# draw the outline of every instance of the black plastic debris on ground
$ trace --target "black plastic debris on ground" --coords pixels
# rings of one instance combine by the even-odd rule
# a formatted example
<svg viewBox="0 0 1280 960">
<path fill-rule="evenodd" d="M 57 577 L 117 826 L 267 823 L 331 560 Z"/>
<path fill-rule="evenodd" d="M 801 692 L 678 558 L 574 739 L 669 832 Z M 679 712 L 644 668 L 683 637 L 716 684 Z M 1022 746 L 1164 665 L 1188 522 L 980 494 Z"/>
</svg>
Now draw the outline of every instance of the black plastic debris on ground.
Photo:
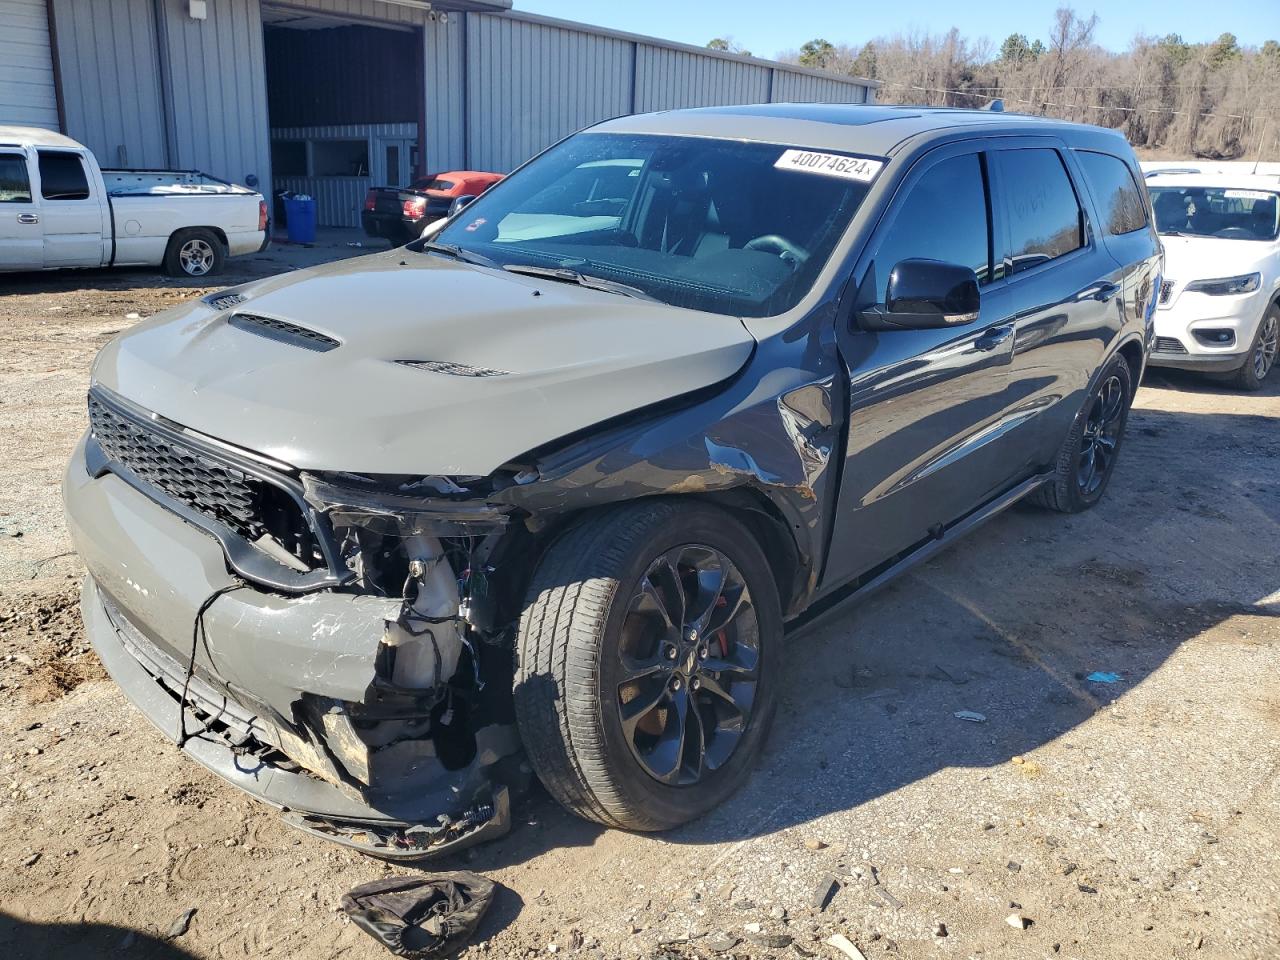
<svg viewBox="0 0 1280 960">
<path fill-rule="evenodd" d="M 472 936 L 494 897 L 497 887 L 492 881 L 471 872 L 453 872 L 407 878 L 383 879 L 359 886 L 343 895 L 340 908 L 359 926 L 398 956 L 424 960 L 448 956 L 460 949 Z"/>
</svg>

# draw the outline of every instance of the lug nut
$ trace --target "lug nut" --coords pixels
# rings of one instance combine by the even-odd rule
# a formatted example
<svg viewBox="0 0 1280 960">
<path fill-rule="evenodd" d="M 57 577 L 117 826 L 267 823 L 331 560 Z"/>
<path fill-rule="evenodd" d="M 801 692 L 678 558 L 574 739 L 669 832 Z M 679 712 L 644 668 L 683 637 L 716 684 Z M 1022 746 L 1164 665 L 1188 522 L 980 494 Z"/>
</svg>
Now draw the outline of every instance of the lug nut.
<svg viewBox="0 0 1280 960">
<path fill-rule="evenodd" d="M 699 647 L 699 658 L 705 660 L 709 655 L 709 649 L 705 646 Z"/>
<path fill-rule="evenodd" d="M 690 628 L 686 631 L 685 638 L 688 643 L 697 643 L 699 636 L 698 631 L 694 628 Z"/>
<path fill-rule="evenodd" d="M 667 660 L 674 660 L 677 658 L 678 652 L 675 646 L 667 643 L 664 650 L 664 655 Z"/>
<path fill-rule="evenodd" d="M 691 681 L 691 689 L 696 691 L 701 688 L 701 683 L 700 679 L 695 677 Z"/>
<path fill-rule="evenodd" d="M 674 692 L 679 691 L 682 685 L 682 680 L 678 677 L 674 677 L 671 681 L 671 690 Z"/>
</svg>

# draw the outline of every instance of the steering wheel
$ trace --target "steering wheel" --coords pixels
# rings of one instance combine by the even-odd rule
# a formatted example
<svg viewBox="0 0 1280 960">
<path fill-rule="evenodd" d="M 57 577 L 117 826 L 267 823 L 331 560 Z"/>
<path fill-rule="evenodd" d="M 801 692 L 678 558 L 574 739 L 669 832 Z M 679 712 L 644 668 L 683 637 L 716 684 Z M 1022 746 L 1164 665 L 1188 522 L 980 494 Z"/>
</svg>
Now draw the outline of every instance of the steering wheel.
<svg viewBox="0 0 1280 960">
<path fill-rule="evenodd" d="M 1256 239 L 1254 232 L 1247 228 L 1236 226 L 1222 229 L 1214 233 L 1214 237 L 1226 239 Z"/>
<path fill-rule="evenodd" d="M 744 249 L 757 250 L 764 252 L 774 252 L 780 259 L 790 264 L 794 270 L 805 263 L 810 255 L 807 251 L 778 234 L 761 235 L 751 240 L 745 244 Z"/>
</svg>

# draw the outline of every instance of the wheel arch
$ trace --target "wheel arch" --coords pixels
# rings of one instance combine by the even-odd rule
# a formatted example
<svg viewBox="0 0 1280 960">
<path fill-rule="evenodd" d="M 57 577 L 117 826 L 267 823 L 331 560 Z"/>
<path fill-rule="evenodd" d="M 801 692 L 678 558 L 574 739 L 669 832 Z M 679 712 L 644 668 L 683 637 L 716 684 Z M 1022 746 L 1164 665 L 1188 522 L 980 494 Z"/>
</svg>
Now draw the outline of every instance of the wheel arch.
<svg viewBox="0 0 1280 960">
<path fill-rule="evenodd" d="M 1135 396 L 1143 373 L 1144 365 L 1144 356 L 1141 344 L 1138 339 L 1134 338 L 1128 340 L 1120 346 L 1117 352 L 1124 358 L 1130 370 L 1131 376 L 1131 391 Z"/>
<path fill-rule="evenodd" d="M 813 562 L 802 550 L 799 523 L 788 521 L 782 509 L 763 491 L 745 485 L 724 490 L 684 494 L 665 493 L 585 507 L 566 516 L 559 522 L 530 562 L 525 576 L 530 576 L 552 544 L 583 523 L 600 514 L 642 501 L 661 501 L 711 504 L 721 509 L 742 525 L 761 547 L 771 572 L 784 618 L 794 615 L 811 589 Z"/>
</svg>

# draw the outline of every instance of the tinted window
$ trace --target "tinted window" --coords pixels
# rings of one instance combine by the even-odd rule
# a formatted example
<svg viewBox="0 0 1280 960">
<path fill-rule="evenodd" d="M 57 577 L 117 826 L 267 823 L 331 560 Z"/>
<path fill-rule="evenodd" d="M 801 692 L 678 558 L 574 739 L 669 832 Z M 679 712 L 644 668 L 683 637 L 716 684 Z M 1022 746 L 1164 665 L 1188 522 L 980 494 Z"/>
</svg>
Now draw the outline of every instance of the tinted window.
<svg viewBox="0 0 1280 960">
<path fill-rule="evenodd" d="M 864 197 L 880 162 L 850 157 L 831 157 L 839 173 L 790 165 L 787 146 L 726 139 L 587 132 L 560 143 L 481 196 L 435 238 L 509 267 L 555 267 L 591 280 L 612 280 L 669 304 L 736 316 L 771 316 L 790 309 L 808 292 Z M 794 153 L 824 159 L 798 149 Z"/>
<path fill-rule="evenodd" d="M 31 203 L 30 187 L 25 157 L 20 154 L 0 154 L 0 203 Z"/>
<path fill-rule="evenodd" d="M 1145 227 L 1148 223 L 1140 190 L 1128 165 L 1118 158 L 1108 155 L 1080 150 L 1076 155 L 1096 199 L 1105 229 L 1110 235 L 1122 235 Z"/>
<path fill-rule="evenodd" d="M 83 200 L 89 197 L 88 182 L 81 159 L 76 154 L 39 151 L 38 158 L 42 198 L 49 200 Z"/>
<path fill-rule="evenodd" d="M 1233 239 L 1270 241 L 1276 239 L 1280 221 L 1280 197 L 1272 190 L 1217 187 L 1154 187 L 1150 187 L 1158 233 L 1165 235 L 1184 235 Z"/>
<path fill-rule="evenodd" d="M 1014 273 L 1025 270 L 1071 252 L 1083 246 L 1083 218 L 1076 196 L 1061 158 L 1056 151 L 1048 149 L 999 151 L 994 155 L 1000 166 L 1000 186 L 1008 219 L 1010 251 Z"/>
<path fill-rule="evenodd" d="M 899 261 L 911 258 L 931 259 L 972 267 L 984 283 L 989 275 L 989 228 L 985 186 L 981 162 L 976 153 L 943 160 L 928 170 L 910 190 L 878 247 L 875 260 L 877 295 L 883 301 L 890 272 Z"/>
</svg>

